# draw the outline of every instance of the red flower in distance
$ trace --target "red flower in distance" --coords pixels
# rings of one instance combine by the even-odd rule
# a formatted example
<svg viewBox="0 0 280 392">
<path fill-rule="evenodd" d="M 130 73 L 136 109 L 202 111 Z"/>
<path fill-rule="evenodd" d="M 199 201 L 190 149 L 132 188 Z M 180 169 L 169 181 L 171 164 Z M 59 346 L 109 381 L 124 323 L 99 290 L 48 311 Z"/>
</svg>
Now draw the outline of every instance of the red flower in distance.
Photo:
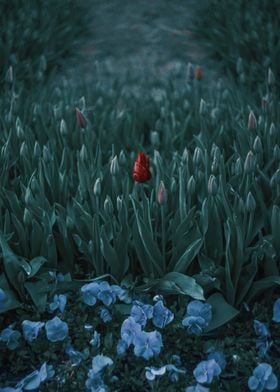
<svg viewBox="0 0 280 392">
<path fill-rule="evenodd" d="M 195 68 L 195 79 L 199 81 L 202 79 L 202 70 L 201 66 L 197 65 Z"/>
<path fill-rule="evenodd" d="M 149 157 L 144 154 L 146 153 L 142 152 L 139 152 L 136 160 L 133 167 L 133 180 L 137 182 L 144 182 L 148 181 L 151 177 L 151 174 L 149 164 Z"/>
<path fill-rule="evenodd" d="M 80 127 L 84 129 L 86 128 L 87 124 L 87 122 L 84 116 L 81 111 L 77 108 L 75 108 L 77 121 Z"/>
</svg>

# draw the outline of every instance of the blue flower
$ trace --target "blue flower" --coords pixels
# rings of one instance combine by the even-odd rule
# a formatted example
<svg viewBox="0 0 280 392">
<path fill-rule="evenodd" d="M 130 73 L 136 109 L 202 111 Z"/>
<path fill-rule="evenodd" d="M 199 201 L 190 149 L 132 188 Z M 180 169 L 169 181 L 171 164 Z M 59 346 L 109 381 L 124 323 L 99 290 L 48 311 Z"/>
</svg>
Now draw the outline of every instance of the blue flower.
<svg viewBox="0 0 280 392">
<path fill-rule="evenodd" d="M 22 380 L 17 384 L 17 387 L 23 388 L 25 390 L 33 390 L 39 388 L 40 384 L 45 381 L 48 380 L 53 377 L 55 373 L 53 369 L 52 365 L 47 365 L 45 361 L 41 366 L 40 370 L 36 370 L 32 372 L 32 373 L 28 375 Z"/>
<path fill-rule="evenodd" d="M 134 352 L 136 356 L 142 357 L 146 359 L 147 360 L 159 354 L 162 346 L 162 339 L 161 335 L 158 331 L 148 332 L 142 331 L 136 335 L 134 339 Z"/>
<path fill-rule="evenodd" d="M 17 331 L 13 329 L 13 326 L 15 325 L 10 325 L 5 329 L 1 331 L 0 336 L 0 341 L 6 342 L 6 347 L 7 345 L 8 349 L 12 350 L 16 349 L 19 345 L 19 343 L 18 341 L 21 336 L 20 332 Z"/>
<path fill-rule="evenodd" d="M 221 370 L 224 370 L 226 366 L 226 364 L 225 357 L 223 353 L 219 351 L 212 351 L 208 356 L 207 360 L 214 359 L 216 361 L 219 366 L 220 366 Z"/>
<path fill-rule="evenodd" d="M 99 283 L 95 282 L 91 282 L 91 283 L 85 285 L 81 287 L 82 298 L 83 298 L 84 303 L 90 306 L 91 306 L 95 305 L 99 291 Z"/>
<path fill-rule="evenodd" d="M 55 316 L 53 319 L 46 322 L 45 327 L 46 332 L 48 340 L 52 342 L 56 342 L 59 341 L 64 340 L 68 333 L 68 327 L 67 323 L 62 321 L 59 317 Z"/>
<path fill-rule="evenodd" d="M 117 351 L 118 355 L 123 355 L 126 351 L 128 347 L 127 343 L 125 343 L 127 342 L 121 339 L 120 338 L 117 344 Z"/>
<path fill-rule="evenodd" d="M 49 312 L 52 313 L 57 309 L 59 309 L 61 313 L 63 313 L 67 302 L 67 298 L 66 295 L 61 294 L 59 295 L 55 294 L 53 300 L 53 302 L 49 304 Z"/>
<path fill-rule="evenodd" d="M 179 378 L 179 374 L 183 374 L 187 372 L 184 370 L 179 369 L 175 366 L 172 364 L 168 364 L 167 366 L 166 364 L 166 369 L 168 372 L 168 377 L 171 382 L 177 382 Z"/>
<path fill-rule="evenodd" d="M 197 386 L 191 386 L 186 388 L 185 391 L 186 392 L 210 392 L 210 389 L 199 384 L 195 385 Z"/>
<path fill-rule="evenodd" d="M 23 333 L 24 338 L 30 343 L 37 338 L 38 334 L 40 330 L 44 325 L 44 323 L 42 322 L 33 322 L 28 320 L 24 320 L 22 323 L 22 327 Z"/>
<path fill-rule="evenodd" d="M 193 374 L 197 382 L 202 384 L 207 383 L 207 384 L 211 384 L 214 378 L 219 376 L 221 372 L 221 368 L 220 367 L 214 359 L 210 359 L 210 360 L 200 362 L 195 369 L 194 368 Z"/>
<path fill-rule="evenodd" d="M 145 326 L 148 319 L 151 319 L 153 316 L 153 306 L 144 304 L 139 301 L 134 301 L 133 304 L 130 315 L 133 317 L 136 322 L 142 326 Z"/>
<path fill-rule="evenodd" d="M 72 367 L 79 366 L 80 364 L 84 359 L 84 354 L 79 351 L 74 350 L 74 348 L 70 345 L 68 345 L 65 350 L 65 353 L 69 356 L 72 366 Z"/>
<path fill-rule="evenodd" d="M 182 365 L 182 361 L 180 356 L 175 354 L 173 355 L 171 355 L 171 360 L 175 365 L 180 366 Z"/>
<path fill-rule="evenodd" d="M 272 320 L 275 322 L 279 323 L 280 321 L 280 298 L 278 298 L 275 302 L 273 306 L 273 316 Z"/>
<path fill-rule="evenodd" d="M 104 323 L 110 322 L 112 319 L 112 317 L 108 309 L 104 308 L 101 308 L 100 313 L 100 317 Z"/>
<path fill-rule="evenodd" d="M 91 369 L 93 373 L 98 373 L 102 371 L 105 367 L 110 366 L 113 364 L 113 360 L 110 358 L 106 356 L 102 355 L 96 355 L 92 360 L 92 367 Z"/>
<path fill-rule="evenodd" d="M 140 334 L 141 332 L 141 328 L 140 324 L 137 323 L 134 318 L 130 316 L 131 317 L 126 318 L 122 324 L 121 331 L 121 337 L 126 343 L 128 347 L 134 342 L 136 335 Z"/>
<path fill-rule="evenodd" d="M 248 386 L 251 391 L 261 392 L 266 389 L 271 390 L 276 390 L 278 386 L 278 382 L 277 378 L 274 373 L 273 374 L 272 368 L 269 364 L 265 363 L 261 363 L 254 369 L 253 374 L 249 379 L 248 382 Z"/>
<path fill-rule="evenodd" d="M 182 324 L 188 328 L 188 332 L 196 335 L 200 335 L 203 331 L 209 324 L 212 318 L 212 305 L 196 300 L 189 302 L 187 307 L 186 314 L 185 318 L 183 319 Z"/>
<path fill-rule="evenodd" d="M 0 392 L 22 392 L 22 389 L 21 388 L 3 387 L 5 388 L 0 388 Z"/>
<path fill-rule="evenodd" d="M 271 335 L 269 330 L 267 326 L 263 323 L 257 320 L 254 320 L 253 322 L 254 328 L 256 335 L 262 338 L 269 338 Z"/>
<path fill-rule="evenodd" d="M 153 320 L 152 320 L 154 325 L 159 328 L 163 328 L 167 325 L 172 322 L 174 318 L 174 314 L 167 308 L 163 305 L 163 302 L 164 301 L 160 300 L 154 305 L 153 310 Z"/>
<path fill-rule="evenodd" d="M 0 288 L 0 312 L 2 309 L 3 311 L 5 307 L 5 303 L 7 299 L 7 298 L 6 294 L 4 290 Z"/>
<path fill-rule="evenodd" d="M 96 331 L 94 331 L 94 333 L 90 342 L 91 345 L 95 347 L 99 348 L 101 343 L 101 337 L 100 333 L 99 333 Z"/>
<path fill-rule="evenodd" d="M 151 367 L 145 367 L 146 373 L 145 371 L 145 376 L 147 380 L 152 381 L 157 377 L 155 376 L 161 376 L 165 374 L 166 372 L 166 366 L 163 366 L 159 368 Z"/>
</svg>

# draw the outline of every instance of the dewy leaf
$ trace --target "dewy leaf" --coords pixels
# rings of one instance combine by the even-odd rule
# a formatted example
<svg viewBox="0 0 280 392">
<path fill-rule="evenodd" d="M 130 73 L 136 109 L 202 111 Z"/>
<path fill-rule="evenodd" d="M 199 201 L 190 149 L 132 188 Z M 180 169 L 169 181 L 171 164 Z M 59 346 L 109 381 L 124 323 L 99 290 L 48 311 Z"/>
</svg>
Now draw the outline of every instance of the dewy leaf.
<svg viewBox="0 0 280 392">
<path fill-rule="evenodd" d="M 228 322 L 230 320 L 238 315 L 239 311 L 226 302 L 222 295 L 219 293 L 215 293 L 208 298 L 207 301 L 212 307 L 212 312 L 213 316 L 211 321 L 209 325 L 206 330 L 206 332 L 208 332 L 221 326 Z"/>
</svg>

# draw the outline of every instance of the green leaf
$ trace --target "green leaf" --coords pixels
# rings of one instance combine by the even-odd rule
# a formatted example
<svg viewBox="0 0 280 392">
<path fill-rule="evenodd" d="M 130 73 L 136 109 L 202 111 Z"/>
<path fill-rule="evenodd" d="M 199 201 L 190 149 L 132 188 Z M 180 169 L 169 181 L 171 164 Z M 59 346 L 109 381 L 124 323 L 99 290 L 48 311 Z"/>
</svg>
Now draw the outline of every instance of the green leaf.
<svg viewBox="0 0 280 392">
<path fill-rule="evenodd" d="M 40 269 L 45 262 L 48 260 L 41 256 L 39 256 L 34 258 L 29 262 L 31 269 L 31 271 L 29 277 L 34 277 Z"/>
<path fill-rule="evenodd" d="M 248 294 L 248 296 L 247 301 L 250 302 L 253 298 L 262 293 L 262 292 L 275 286 L 279 286 L 280 284 L 280 277 L 278 276 L 270 276 L 254 282 Z"/>
<path fill-rule="evenodd" d="M 212 311 L 213 315 L 212 320 L 206 330 L 206 332 L 208 332 L 217 328 L 225 324 L 239 314 L 239 311 L 226 302 L 223 296 L 219 293 L 215 293 L 208 298 L 206 302 L 210 304 L 212 307 Z"/>
<path fill-rule="evenodd" d="M 173 269 L 175 271 L 184 273 L 187 269 L 200 250 L 203 243 L 203 239 L 199 238 L 193 242 L 188 246 L 186 250 L 176 263 Z"/>
</svg>

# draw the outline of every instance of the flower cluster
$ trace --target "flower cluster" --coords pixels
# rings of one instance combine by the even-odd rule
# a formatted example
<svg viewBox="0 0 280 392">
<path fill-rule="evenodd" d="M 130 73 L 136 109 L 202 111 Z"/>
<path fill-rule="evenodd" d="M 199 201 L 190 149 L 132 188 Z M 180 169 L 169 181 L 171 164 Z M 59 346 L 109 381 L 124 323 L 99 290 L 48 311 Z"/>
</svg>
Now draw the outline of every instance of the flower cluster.
<svg viewBox="0 0 280 392">
<path fill-rule="evenodd" d="M 88 305 L 92 306 L 96 304 L 97 300 L 100 300 L 104 305 L 109 306 L 114 303 L 115 303 L 117 298 L 120 300 L 125 300 L 126 291 L 121 288 L 120 286 L 116 285 L 111 285 L 105 281 L 100 282 L 92 282 L 81 287 L 81 291 L 83 302 Z"/>
<path fill-rule="evenodd" d="M 185 318 L 183 319 L 182 324 L 187 327 L 188 333 L 198 335 L 200 335 L 203 331 L 209 324 L 212 318 L 212 309 L 211 305 L 197 300 L 195 300 L 190 302 L 187 306 Z"/>
</svg>

